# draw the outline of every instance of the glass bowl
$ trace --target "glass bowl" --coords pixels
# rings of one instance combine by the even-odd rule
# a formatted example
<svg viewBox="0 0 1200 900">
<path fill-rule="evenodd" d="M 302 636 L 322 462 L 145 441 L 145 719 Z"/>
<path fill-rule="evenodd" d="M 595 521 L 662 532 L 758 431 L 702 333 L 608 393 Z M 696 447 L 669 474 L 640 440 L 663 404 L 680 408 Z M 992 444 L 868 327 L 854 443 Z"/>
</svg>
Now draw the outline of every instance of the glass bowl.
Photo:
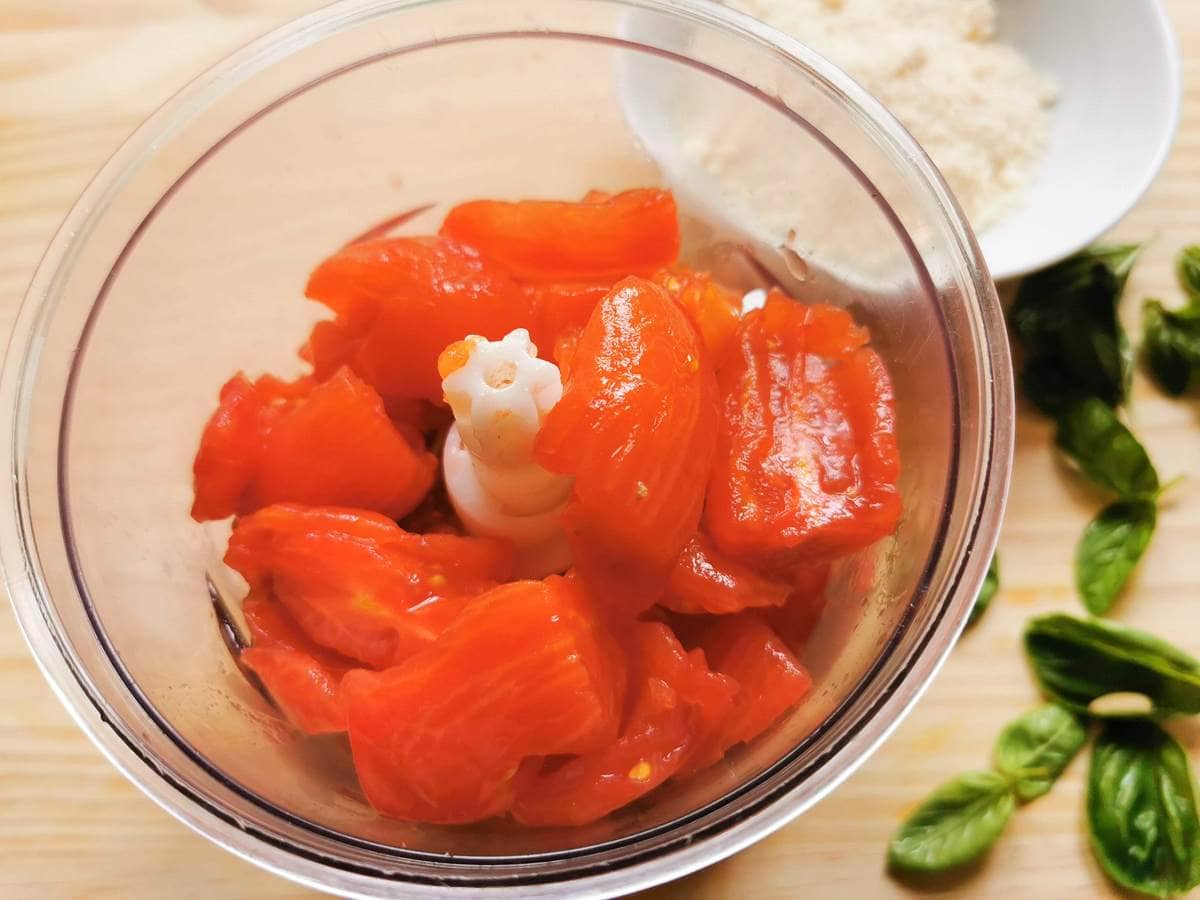
<svg viewBox="0 0 1200 900">
<path fill-rule="evenodd" d="M 482 887 L 515 896 L 610 896 L 669 880 L 731 854 L 806 810 L 865 760 L 929 683 L 960 631 L 993 549 L 1009 477 L 1013 416 L 1012 383 L 1001 312 L 973 236 L 938 173 L 901 126 L 842 73 L 796 42 L 724 7 L 688 0 L 467 0 L 360 2 L 339 3 L 254 43 L 187 87 L 132 136 L 85 192 L 49 248 L 21 311 L 3 371 L 4 461 L 13 489 L 0 540 L 6 582 L 33 653 L 66 707 L 111 761 L 148 795 L 196 831 L 255 863 L 315 887 L 356 895 L 457 895 Z M 299 374 L 295 351 L 322 310 L 301 297 L 313 263 L 377 222 L 414 232 L 434 229 L 450 203 L 473 197 L 565 197 L 650 183 L 674 188 L 684 211 L 685 255 L 748 285 L 774 279 L 799 296 L 846 304 L 868 326 L 895 379 L 906 513 L 896 536 L 837 566 L 829 606 L 804 658 L 817 684 L 808 700 L 759 739 L 701 775 L 583 829 L 529 830 L 502 823 L 443 829 L 381 818 L 363 802 L 341 739 L 305 739 L 294 733 L 234 664 L 218 610 L 236 606 L 240 583 L 220 562 L 228 523 L 199 526 L 189 519 L 191 456 L 220 384 L 234 370 Z"/>
</svg>

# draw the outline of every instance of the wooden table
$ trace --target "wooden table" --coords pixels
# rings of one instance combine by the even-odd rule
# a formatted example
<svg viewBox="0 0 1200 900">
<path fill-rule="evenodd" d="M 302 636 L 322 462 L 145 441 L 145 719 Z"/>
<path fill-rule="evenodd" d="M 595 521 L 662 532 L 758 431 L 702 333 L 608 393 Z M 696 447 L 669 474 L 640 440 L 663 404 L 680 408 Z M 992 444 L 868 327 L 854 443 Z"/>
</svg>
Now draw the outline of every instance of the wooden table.
<svg viewBox="0 0 1200 900">
<path fill-rule="evenodd" d="M 1034 612 L 1078 609 L 1071 587 L 1070 550 L 1098 501 L 1068 476 L 1049 451 L 1048 425 L 1026 411 L 1021 416 L 1012 496 L 1002 539 L 1004 589 L 982 625 L 966 636 L 926 698 L 879 753 L 844 786 L 801 820 L 734 858 L 652 895 L 659 898 L 894 897 L 913 893 L 884 875 L 885 842 L 900 818 L 921 796 L 951 773 L 985 765 L 999 727 L 1037 700 L 1017 646 L 1022 622 Z M 152 108 L 197 71 L 266 29 L 321 4 L 308 0 L 0 0 L 0 333 L 6 334 L 33 269 L 60 219 L 106 157 Z M 111 768 L 70 721 L 38 674 L 5 603 L 0 609 L 0 896 L 152 896 L 293 897 L 309 893 L 236 859 L 187 830 L 146 799 Z M 1187 471 L 1191 479 L 1175 490 L 1136 584 L 1118 611 L 1123 620 L 1172 637 L 1199 655 L 1200 529 L 1200 411 L 1194 402 L 1168 402 L 1139 375 L 1132 420 L 1165 476 Z M 954 895 L 977 897 L 1094 897 L 1111 893 L 1087 849 L 1082 824 L 1083 759 L 1079 759 L 1051 794 L 1019 812 L 1002 842 L 970 880 L 944 886 Z M 1117 238 L 1152 241 L 1131 281 L 1126 308 L 1131 322 L 1143 295 L 1175 297 L 1170 260 L 1180 245 L 1200 241 L 1200 9 L 1195 0 L 1168 0 L 1185 56 L 1185 78 L 1191 83 L 1174 152 L 1151 192 L 1113 233 Z M 1177 731 L 1200 763 L 1200 725 Z"/>
</svg>

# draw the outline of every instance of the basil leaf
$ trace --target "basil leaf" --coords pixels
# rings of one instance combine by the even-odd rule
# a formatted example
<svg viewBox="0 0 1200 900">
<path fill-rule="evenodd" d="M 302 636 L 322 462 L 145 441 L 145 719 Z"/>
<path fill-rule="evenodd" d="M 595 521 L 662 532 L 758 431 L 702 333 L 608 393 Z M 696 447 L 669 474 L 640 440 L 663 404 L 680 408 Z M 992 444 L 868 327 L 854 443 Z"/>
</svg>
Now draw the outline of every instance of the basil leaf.
<svg viewBox="0 0 1200 900">
<path fill-rule="evenodd" d="M 1200 368 L 1200 308 L 1175 311 L 1166 310 L 1159 300 L 1147 300 L 1143 308 L 1143 343 L 1147 364 L 1155 380 L 1165 392 L 1173 396 L 1179 396 L 1187 392 Z"/>
<path fill-rule="evenodd" d="M 1200 661 L 1152 635 L 1102 619 L 1080 619 L 1063 614 L 1050 614 L 1031 619 L 1026 627 L 1024 638 L 1026 653 L 1040 686 L 1046 695 L 1076 712 L 1087 714 L 1089 705 L 1099 697 L 1116 693 L 1137 693 L 1148 697 L 1156 714 L 1200 713 Z"/>
<path fill-rule="evenodd" d="M 1100 616 L 1109 610 L 1119 595 L 1151 540 L 1156 526 L 1156 505 L 1150 501 L 1118 501 L 1105 508 L 1086 528 L 1077 547 L 1075 566 L 1076 587 L 1088 612 Z"/>
<path fill-rule="evenodd" d="M 993 772 L 968 772 L 939 787 L 901 826 L 893 837 L 889 849 L 889 862 L 897 870 L 913 872 L 935 872 L 956 867 L 971 861 L 987 850 L 1001 834 L 1015 807 L 1015 799 L 1007 779 Z"/>
<path fill-rule="evenodd" d="M 974 625 L 986 611 L 999 588 L 998 555 L 993 555 L 983 582 L 967 621 L 967 627 Z"/>
<path fill-rule="evenodd" d="M 1085 398 L 1088 394 L 1078 386 L 1072 384 L 1062 365 L 1057 361 L 1047 357 L 1028 358 L 1019 378 L 1020 387 L 1027 398 L 1046 416 L 1055 418 L 1071 405 Z"/>
<path fill-rule="evenodd" d="M 1173 738 L 1147 719 L 1108 723 L 1094 747 L 1087 788 L 1088 824 L 1093 851 L 1106 873 L 1120 885 L 1158 897 L 1181 895 L 1200 884 L 1200 820 L 1197 813 L 1196 789 L 1185 752 Z"/>
<path fill-rule="evenodd" d="M 1125 499 L 1151 498 L 1157 494 L 1159 487 L 1158 475 L 1145 449 L 1109 406 L 1093 396 L 1070 405 L 1059 418 L 1056 439 L 1058 445 L 1093 482 Z"/>
<path fill-rule="evenodd" d="M 1111 405 L 1118 405 L 1127 397 L 1132 375 L 1132 349 L 1117 314 L 1117 304 L 1140 248 L 1134 245 L 1092 247 L 1048 269 L 1024 279 L 1008 315 L 1011 326 L 1025 348 L 1027 364 L 1021 383 L 1030 399 L 1044 411 L 1054 415 L 1061 407 L 1061 396 L 1096 396 Z"/>
<path fill-rule="evenodd" d="M 1189 296 L 1193 304 L 1200 304 L 1200 246 L 1192 245 L 1185 248 L 1178 254 L 1176 267 L 1179 284 Z"/>
<path fill-rule="evenodd" d="M 994 753 L 995 766 L 999 772 L 1008 777 L 1017 796 L 1022 802 L 1028 802 L 1046 793 L 1086 742 L 1087 732 L 1083 720 L 1075 714 L 1056 704 L 1050 704 L 1029 712 L 1008 725 L 998 738 Z"/>
</svg>

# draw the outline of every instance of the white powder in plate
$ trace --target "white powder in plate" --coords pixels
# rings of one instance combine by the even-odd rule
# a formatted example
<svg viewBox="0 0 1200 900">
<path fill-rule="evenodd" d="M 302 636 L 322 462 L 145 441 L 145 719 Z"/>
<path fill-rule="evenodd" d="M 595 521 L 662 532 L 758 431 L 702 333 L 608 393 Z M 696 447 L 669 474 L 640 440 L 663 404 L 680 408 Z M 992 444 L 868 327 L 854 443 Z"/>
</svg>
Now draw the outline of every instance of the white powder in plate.
<svg viewBox="0 0 1200 900">
<path fill-rule="evenodd" d="M 1032 167 L 1045 146 L 1056 87 L 1015 50 L 995 39 L 995 0 L 725 0 L 729 4 L 799 39 L 845 70 L 877 98 L 910 130 L 941 170 L 977 231 L 993 223 L 1018 199 L 1030 180 Z"/>
</svg>

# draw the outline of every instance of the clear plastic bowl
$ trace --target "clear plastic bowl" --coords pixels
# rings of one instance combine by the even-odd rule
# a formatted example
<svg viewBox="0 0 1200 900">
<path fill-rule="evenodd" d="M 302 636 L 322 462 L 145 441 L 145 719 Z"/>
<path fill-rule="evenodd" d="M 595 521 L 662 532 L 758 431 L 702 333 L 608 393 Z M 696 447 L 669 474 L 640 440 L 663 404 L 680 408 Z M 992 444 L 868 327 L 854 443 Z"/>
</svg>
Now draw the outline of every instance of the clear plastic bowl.
<svg viewBox="0 0 1200 900">
<path fill-rule="evenodd" d="M 357 895 L 453 895 L 484 886 L 512 896 L 611 896 L 671 879 L 731 854 L 806 810 L 866 759 L 927 685 L 959 633 L 992 551 L 1009 478 L 1013 414 L 1011 374 L 999 304 L 969 228 L 930 161 L 882 108 L 818 55 L 762 25 L 712 4 L 682 0 L 447 0 L 339 3 L 261 39 L 188 86 L 134 134 L 86 191 L 50 247 L 23 306 L 3 371 L 4 461 L 13 489 L 0 543 L 7 586 L 34 654 L 60 698 L 104 753 L 143 791 L 195 830 L 255 863 L 316 887 Z M 906 514 L 895 537 L 837 567 L 831 602 L 805 660 L 817 683 L 812 697 L 764 736 L 705 773 L 587 828 L 538 831 L 503 823 L 445 829 L 382 819 L 362 800 L 342 741 L 299 738 L 240 673 L 221 635 L 210 596 L 236 598 L 239 583 L 219 562 L 228 525 L 198 526 L 188 518 L 191 456 L 220 384 L 233 370 L 300 372 L 294 350 L 323 310 L 301 298 L 312 265 L 372 223 L 433 203 L 403 228 L 431 230 L 451 202 L 474 197 L 561 196 L 658 183 L 675 188 L 687 215 L 685 255 L 732 270 L 750 253 L 796 294 L 846 303 L 869 327 L 896 380 Z M 762 209 L 763 227 L 744 235 L 733 224 Z M 712 149 L 731 135 L 747 136 L 732 154 Z"/>
</svg>

